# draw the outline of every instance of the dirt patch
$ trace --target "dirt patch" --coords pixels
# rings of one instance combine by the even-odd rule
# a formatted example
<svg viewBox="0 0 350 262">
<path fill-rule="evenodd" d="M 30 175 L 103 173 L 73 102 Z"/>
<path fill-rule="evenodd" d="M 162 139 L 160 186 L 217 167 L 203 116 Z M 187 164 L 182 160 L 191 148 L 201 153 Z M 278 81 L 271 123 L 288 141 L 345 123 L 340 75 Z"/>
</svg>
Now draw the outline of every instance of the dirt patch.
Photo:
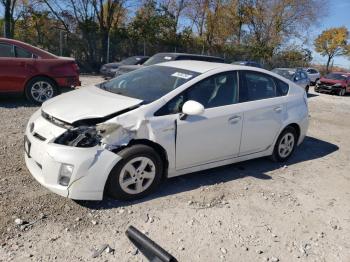
<svg viewBox="0 0 350 262">
<path fill-rule="evenodd" d="M 350 144 L 349 140 L 350 114 L 350 96 L 340 97 L 310 92 L 309 102 L 311 119 L 308 136 L 292 158 L 284 165 L 274 163 L 266 159 L 259 159 L 171 179 L 162 184 L 157 193 L 143 200 L 132 202 L 121 202 L 108 199 L 100 202 L 74 202 L 51 193 L 41 186 L 31 177 L 24 164 L 22 143 L 24 128 L 30 116 L 37 108 L 30 105 L 21 98 L 0 97 L 0 261 L 145 261 L 144 257 L 130 244 L 124 234 L 127 227 L 132 224 L 147 234 L 181 261 L 350 261 Z M 82 81 L 84 86 L 102 81 L 102 78 L 83 76 Z M 110 246 L 94 259 L 93 255 L 106 244 Z"/>
</svg>

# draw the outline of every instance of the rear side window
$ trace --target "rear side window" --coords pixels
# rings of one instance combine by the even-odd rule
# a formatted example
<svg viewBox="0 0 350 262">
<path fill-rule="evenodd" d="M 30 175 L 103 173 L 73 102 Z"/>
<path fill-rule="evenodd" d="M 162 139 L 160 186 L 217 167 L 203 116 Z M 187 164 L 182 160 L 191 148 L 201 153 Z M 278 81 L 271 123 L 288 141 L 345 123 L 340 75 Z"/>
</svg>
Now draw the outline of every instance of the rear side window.
<svg viewBox="0 0 350 262">
<path fill-rule="evenodd" d="M 276 97 L 276 86 L 274 81 L 272 77 L 266 74 L 258 72 L 250 71 L 242 71 L 240 75 L 240 89 L 239 93 L 240 95 L 240 102 L 245 102 L 258 100 L 271 98 Z"/>
<path fill-rule="evenodd" d="M 6 44 L 2 43 L 0 43 L 0 57 L 15 57 L 14 50 L 14 49 L 13 45 Z"/>
<path fill-rule="evenodd" d="M 311 74 L 317 74 L 318 72 L 314 69 L 308 69 L 307 72 Z"/>
<path fill-rule="evenodd" d="M 16 46 L 15 48 L 16 50 L 16 57 L 21 58 L 31 58 L 33 57 L 32 53 L 31 53 L 24 49 Z"/>
<path fill-rule="evenodd" d="M 276 92 L 277 96 L 284 96 L 288 94 L 289 89 L 289 85 L 283 81 L 276 78 L 274 78 L 276 85 Z"/>
</svg>

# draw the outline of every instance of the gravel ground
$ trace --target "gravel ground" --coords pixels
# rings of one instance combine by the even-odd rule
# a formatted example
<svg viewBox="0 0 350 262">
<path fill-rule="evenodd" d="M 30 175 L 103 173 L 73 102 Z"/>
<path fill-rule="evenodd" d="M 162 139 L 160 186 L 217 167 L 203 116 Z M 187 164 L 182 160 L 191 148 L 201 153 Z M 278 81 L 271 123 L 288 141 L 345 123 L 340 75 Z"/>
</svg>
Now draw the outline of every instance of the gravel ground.
<svg viewBox="0 0 350 262">
<path fill-rule="evenodd" d="M 24 129 L 29 116 L 38 108 L 30 105 L 21 98 L 0 97 L 0 261 L 146 261 L 142 254 L 130 244 L 124 233 L 129 225 L 134 225 L 157 242 L 181 261 L 350 261 L 350 142 L 349 138 L 350 124 L 350 96 L 340 97 L 310 92 L 309 102 L 311 119 L 308 136 L 289 161 L 284 165 L 274 163 L 266 159 L 258 159 L 170 179 L 162 184 L 158 192 L 143 200 L 132 202 L 120 202 L 109 199 L 99 202 L 76 202 L 53 194 L 41 186 L 31 177 L 24 164 L 22 142 Z M 83 85 L 103 81 L 98 77 L 82 76 Z M 94 251 L 100 248 L 107 243 L 110 249 L 93 258 Z M 33 223 L 26 226 L 20 225 L 22 221 Z"/>
</svg>

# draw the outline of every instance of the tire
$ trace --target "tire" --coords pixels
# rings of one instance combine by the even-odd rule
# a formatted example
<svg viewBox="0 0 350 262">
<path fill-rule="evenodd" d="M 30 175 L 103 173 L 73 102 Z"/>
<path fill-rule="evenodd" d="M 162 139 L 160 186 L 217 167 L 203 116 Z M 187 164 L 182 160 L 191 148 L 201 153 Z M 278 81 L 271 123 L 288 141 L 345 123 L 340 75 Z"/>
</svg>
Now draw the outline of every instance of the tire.
<svg viewBox="0 0 350 262">
<path fill-rule="evenodd" d="M 292 155 L 295 150 L 297 143 L 298 136 L 296 131 L 294 127 L 288 126 L 283 131 L 278 138 L 276 143 L 274 149 L 272 156 L 271 156 L 273 161 L 278 162 L 283 162 L 287 160 Z M 284 154 L 282 148 L 282 144 L 286 144 L 284 143 L 290 144 L 289 146 L 285 145 Z M 292 145 L 291 146 L 291 141 L 293 141 Z"/>
<path fill-rule="evenodd" d="M 338 95 L 340 96 L 344 96 L 346 94 L 346 90 L 347 89 L 343 88 L 339 90 Z"/>
<path fill-rule="evenodd" d="M 28 82 L 25 87 L 25 95 L 28 100 L 33 103 L 39 105 L 46 101 L 47 100 L 57 95 L 58 95 L 58 90 L 57 86 L 55 82 L 49 78 L 45 77 L 35 77 Z"/>
<path fill-rule="evenodd" d="M 132 200 L 141 198 L 153 192 L 157 188 L 161 181 L 164 167 L 160 156 L 153 148 L 146 145 L 138 144 L 124 149 L 117 153 L 122 157 L 122 158 L 111 171 L 106 185 L 106 191 L 109 196 L 119 200 Z M 140 166 L 143 164 L 146 165 L 144 169 Z M 148 178 L 144 177 L 147 172 Z"/>
<path fill-rule="evenodd" d="M 308 84 L 305 88 L 305 91 L 308 95 L 309 91 L 309 86 Z"/>
</svg>

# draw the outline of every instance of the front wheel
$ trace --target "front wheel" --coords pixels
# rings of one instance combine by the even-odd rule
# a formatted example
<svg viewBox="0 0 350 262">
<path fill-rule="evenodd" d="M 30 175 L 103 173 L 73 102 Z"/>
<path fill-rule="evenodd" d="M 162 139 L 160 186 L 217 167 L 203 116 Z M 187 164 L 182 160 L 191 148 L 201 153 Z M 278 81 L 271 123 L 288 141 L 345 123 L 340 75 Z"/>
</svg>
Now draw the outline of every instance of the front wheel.
<svg viewBox="0 0 350 262">
<path fill-rule="evenodd" d="M 50 79 L 45 77 L 38 77 L 34 78 L 28 82 L 25 88 L 25 94 L 28 100 L 36 104 L 41 104 L 47 100 L 57 95 L 58 91 L 56 83 Z"/>
<path fill-rule="evenodd" d="M 111 171 L 107 184 L 107 193 L 113 198 L 121 200 L 131 200 L 143 197 L 149 194 L 155 190 L 161 181 L 163 170 L 163 163 L 158 153 L 152 148 L 148 146 L 139 144 L 141 145 L 134 145 L 124 149 L 118 153 L 122 158 Z"/>
<path fill-rule="evenodd" d="M 297 133 L 294 127 L 289 126 L 282 132 L 276 142 L 272 156 L 272 159 L 277 162 L 283 162 L 285 161 L 291 156 L 295 149 L 297 142 Z"/>
</svg>

